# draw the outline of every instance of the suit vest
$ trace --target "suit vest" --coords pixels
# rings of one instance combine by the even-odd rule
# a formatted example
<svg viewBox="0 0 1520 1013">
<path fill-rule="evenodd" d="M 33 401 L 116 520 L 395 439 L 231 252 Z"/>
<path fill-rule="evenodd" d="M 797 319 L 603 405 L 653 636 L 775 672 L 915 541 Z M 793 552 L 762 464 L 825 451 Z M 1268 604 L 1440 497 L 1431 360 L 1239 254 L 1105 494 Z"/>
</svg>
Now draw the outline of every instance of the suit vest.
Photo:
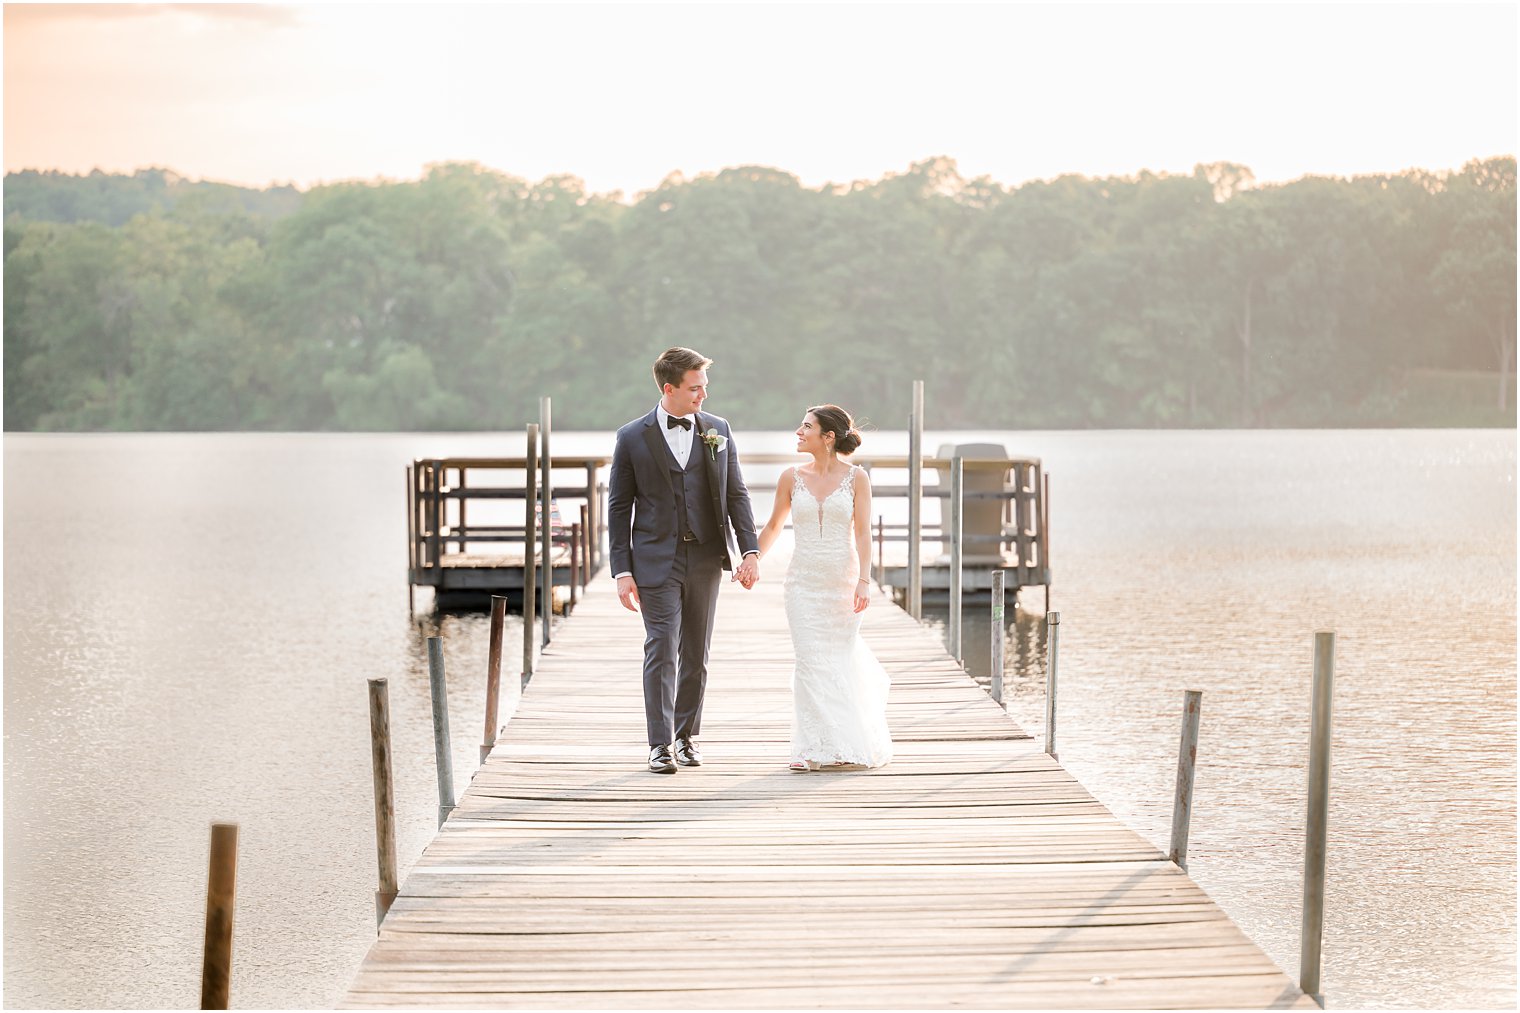
<svg viewBox="0 0 1520 1013">
<path fill-rule="evenodd" d="M 713 493 L 706 459 L 707 447 L 695 434 L 685 469 L 679 465 L 672 454 L 667 453 L 666 458 L 670 471 L 675 497 L 679 539 L 690 533 L 699 543 L 706 543 L 718 534 L 718 524 L 712 508 Z"/>
</svg>

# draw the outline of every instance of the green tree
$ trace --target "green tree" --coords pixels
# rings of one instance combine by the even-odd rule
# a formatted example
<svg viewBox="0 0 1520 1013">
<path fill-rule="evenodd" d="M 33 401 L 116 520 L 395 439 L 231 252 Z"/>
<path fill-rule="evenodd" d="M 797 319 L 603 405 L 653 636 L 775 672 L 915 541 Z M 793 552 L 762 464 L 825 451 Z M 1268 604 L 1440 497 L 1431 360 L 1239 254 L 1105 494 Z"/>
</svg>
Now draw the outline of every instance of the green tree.
<svg viewBox="0 0 1520 1013">
<path fill-rule="evenodd" d="M 1457 334 L 1467 347 L 1480 346 L 1488 352 L 1486 365 L 1498 372 L 1497 408 L 1503 412 L 1509 405 L 1508 377 L 1515 365 L 1516 337 L 1516 175 L 1514 158 L 1470 162 L 1447 190 L 1457 208 L 1449 240 L 1431 272 L 1431 283 L 1458 329 Z"/>
</svg>

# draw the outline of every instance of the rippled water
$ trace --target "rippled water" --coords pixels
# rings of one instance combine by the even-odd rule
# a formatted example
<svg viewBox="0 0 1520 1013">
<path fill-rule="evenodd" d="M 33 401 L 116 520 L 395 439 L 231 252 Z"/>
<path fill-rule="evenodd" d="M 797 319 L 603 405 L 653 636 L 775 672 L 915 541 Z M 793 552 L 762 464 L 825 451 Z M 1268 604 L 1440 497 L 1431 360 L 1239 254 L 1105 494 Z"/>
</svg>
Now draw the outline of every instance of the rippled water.
<svg viewBox="0 0 1520 1013">
<path fill-rule="evenodd" d="M 486 623 L 479 615 L 408 618 L 401 466 L 417 454 L 516 454 L 521 436 L 280 435 L 5 436 L 5 1005 L 107 1007 L 193 1006 L 197 999 L 209 821 L 241 823 L 234 1006 L 329 1006 L 342 993 L 373 937 L 374 858 L 365 679 L 390 679 L 402 866 L 410 865 L 434 833 L 436 801 L 423 638 L 441 627 L 449 665 L 455 772 L 461 789 L 475 765 L 483 713 Z M 1515 1000 L 1515 434 L 1510 431 L 956 434 L 1042 457 L 1052 477 L 1053 604 L 1062 614 L 1058 747 L 1063 762 L 1132 827 L 1166 845 L 1183 689 L 1204 691 L 1189 871 L 1290 975 L 1296 974 L 1312 635 L 1322 627 L 1339 633 L 1323 987 L 1330 1006 L 1513 1007 Z M 1009 633 L 1011 713 L 1041 735 L 1045 642 L 1037 618 L 1022 612 Z M 985 670 L 987 620 L 967 613 L 968 665 Z M 605 452 L 607 434 L 556 434 L 556 453 Z M 740 435 L 746 450 L 788 450 L 783 434 Z M 873 450 L 902 451 L 901 434 L 872 434 Z M 520 635 L 514 622 L 505 653 L 515 659 Z"/>
</svg>

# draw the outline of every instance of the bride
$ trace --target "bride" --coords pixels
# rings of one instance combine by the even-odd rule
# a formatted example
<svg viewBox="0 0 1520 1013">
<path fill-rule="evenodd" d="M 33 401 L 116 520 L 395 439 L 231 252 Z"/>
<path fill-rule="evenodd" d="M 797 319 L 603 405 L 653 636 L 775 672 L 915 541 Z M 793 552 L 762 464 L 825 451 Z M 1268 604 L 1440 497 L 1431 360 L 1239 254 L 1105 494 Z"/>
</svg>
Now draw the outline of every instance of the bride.
<svg viewBox="0 0 1520 1013">
<path fill-rule="evenodd" d="M 813 463 L 787 469 L 778 482 L 773 515 L 758 536 L 762 559 L 774 543 L 790 515 L 796 546 L 784 582 L 784 600 L 796 656 L 792 685 L 794 709 L 791 737 L 791 770 L 802 772 L 830 766 L 881 766 L 892 759 L 892 744 L 884 713 L 890 677 L 859 635 L 861 614 L 870 603 L 868 575 L 870 556 L 870 479 L 864 470 L 839 458 L 855 451 L 862 441 L 849 414 L 837 405 L 810 407 L 796 433 L 798 450 L 811 455 Z"/>
</svg>

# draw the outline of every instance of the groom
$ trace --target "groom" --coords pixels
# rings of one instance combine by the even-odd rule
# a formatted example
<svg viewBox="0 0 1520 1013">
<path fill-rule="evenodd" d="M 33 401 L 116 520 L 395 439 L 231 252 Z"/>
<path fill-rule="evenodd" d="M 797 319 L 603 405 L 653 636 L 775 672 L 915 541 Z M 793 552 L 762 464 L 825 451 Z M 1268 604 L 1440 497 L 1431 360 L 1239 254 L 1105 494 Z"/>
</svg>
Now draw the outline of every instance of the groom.
<svg viewBox="0 0 1520 1013">
<path fill-rule="evenodd" d="M 731 570 L 747 589 L 758 579 L 759 548 L 752 510 L 726 420 L 699 411 L 707 396 L 710 360 L 689 348 L 668 348 L 654 363 L 654 378 L 663 396 L 654 410 L 618 429 L 611 469 L 608 508 L 611 561 L 621 603 L 631 611 L 642 611 L 646 632 L 643 687 L 651 772 L 673 774 L 677 765 L 698 766 L 702 763 L 695 736 L 699 733 L 711 630 L 723 570 Z M 735 536 L 744 558 L 736 569 L 733 565 Z"/>
</svg>

